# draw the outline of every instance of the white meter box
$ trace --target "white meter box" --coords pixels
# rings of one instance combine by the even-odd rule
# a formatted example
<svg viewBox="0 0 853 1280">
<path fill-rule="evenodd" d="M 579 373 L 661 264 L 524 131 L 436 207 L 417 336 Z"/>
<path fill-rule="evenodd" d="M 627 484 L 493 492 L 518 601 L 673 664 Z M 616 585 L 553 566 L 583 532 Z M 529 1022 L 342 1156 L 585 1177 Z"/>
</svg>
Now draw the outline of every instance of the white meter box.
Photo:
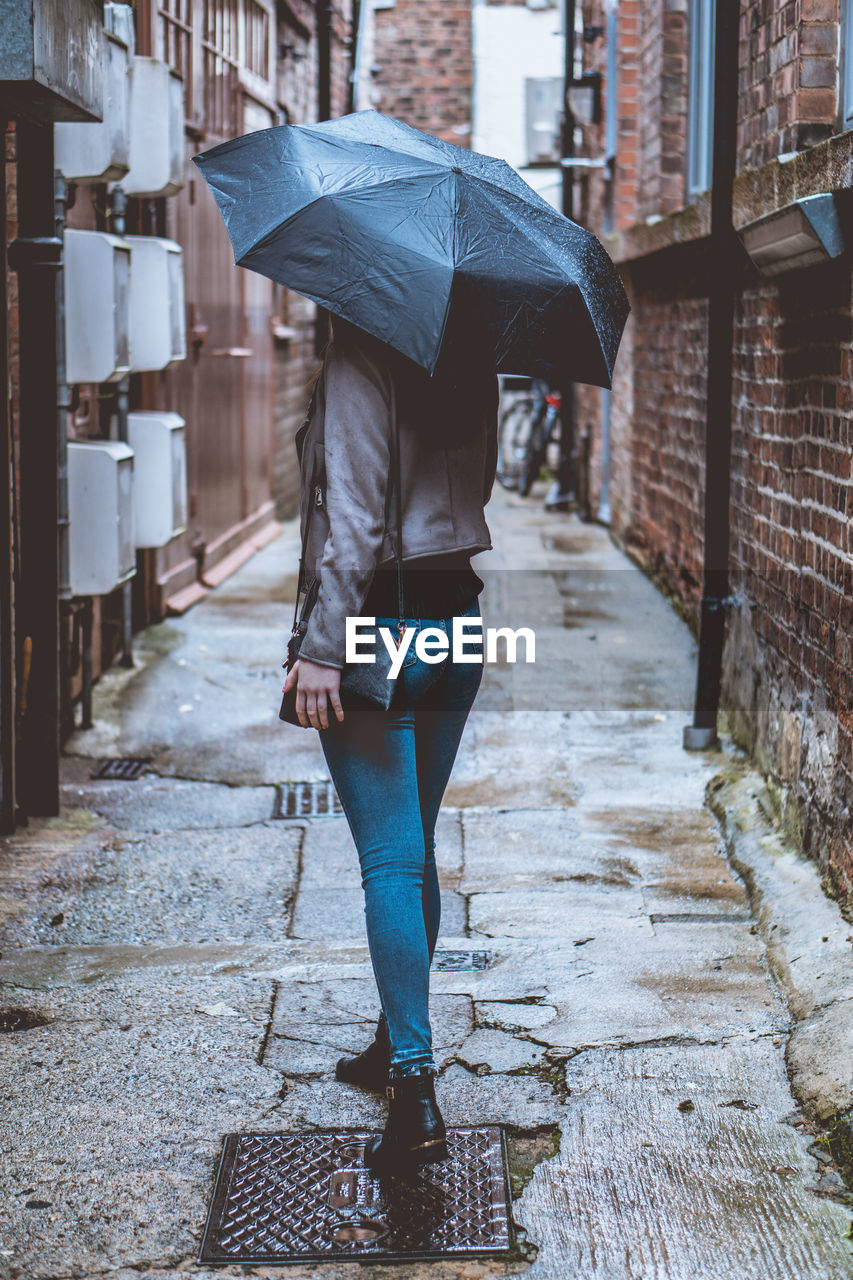
<svg viewBox="0 0 853 1280">
<path fill-rule="evenodd" d="M 175 194 L 184 184 L 184 93 L 182 79 L 164 62 L 154 58 L 135 56 L 131 63 L 130 96 L 130 169 L 121 184 L 128 195 L 154 197 Z"/>
<path fill-rule="evenodd" d="M 97 123 L 56 123 L 55 128 L 55 165 L 67 179 L 89 183 L 120 180 L 129 168 L 128 132 L 129 128 L 129 56 L 127 46 L 112 34 L 105 32 L 103 46 L 104 113 L 102 121 Z"/>
<path fill-rule="evenodd" d="M 130 250 L 126 240 L 108 233 L 79 230 L 65 230 L 64 245 L 67 383 L 118 381 L 129 372 L 129 284 Z"/>
<path fill-rule="evenodd" d="M 186 357 L 186 331 L 183 272 L 183 251 L 176 242 L 158 237 L 128 236 L 127 241 L 131 248 L 130 297 L 130 363 L 133 373 L 161 370 Z"/>
<path fill-rule="evenodd" d="M 134 485 L 135 541 L 138 548 L 154 548 L 164 546 L 187 526 L 187 485 L 185 421 L 178 413 L 164 411 L 135 411 L 128 414 L 128 441 L 134 453 Z"/>
<path fill-rule="evenodd" d="M 101 595 L 111 591 L 135 573 L 133 489 L 134 452 L 127 444 L 115 441 L 100 440 L 68 443 L 68 457 L 70 572 L 72 592 L 76 595 Z"/>
</svg>

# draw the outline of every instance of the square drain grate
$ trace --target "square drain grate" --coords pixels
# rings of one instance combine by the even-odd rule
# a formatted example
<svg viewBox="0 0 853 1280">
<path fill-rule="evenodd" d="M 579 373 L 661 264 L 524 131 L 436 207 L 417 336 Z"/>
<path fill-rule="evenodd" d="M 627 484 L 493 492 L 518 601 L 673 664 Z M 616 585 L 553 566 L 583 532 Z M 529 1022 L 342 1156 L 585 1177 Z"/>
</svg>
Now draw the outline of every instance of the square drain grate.
<svg viewBox="0 0 853 1280">
<path fill-rule="evenodd" d="M 303 1260 L 348 1259 L 400 1260 L 474 1256 L 506 1252 L 511 1246 L 509 1192 L 502 1130 L 498 1127 L 448 1129 L 449 1159 L 404 1177 L 375 1178 L 363 1165 L 363 1150 L 370 1133 L 323 1132 L 226 1134 L 198 1262 L 203 1265 L 298 1262 Z"/>
<path fill-rule="evenodd" d="M 436 950 L 434 954 L 432 968 L 437 971 L 457 972 L 487 969 L 491 961 L 490 952 L 484 951 Z"/>
<path fill-rule="evenodd" d="M 92 779 L 103 780 L 136 780 L 145 774 L 152 771 L 148 759 L 129 758 L 103 759 L 91 774 Z"/>
<path fill-rule="evenodd" d="M 330 779 L 318 781 L 284 782 L 277 785 L 272 818 L 277 819 L 338 815 L 343 813 L 341 803 Z"/>
</svg>

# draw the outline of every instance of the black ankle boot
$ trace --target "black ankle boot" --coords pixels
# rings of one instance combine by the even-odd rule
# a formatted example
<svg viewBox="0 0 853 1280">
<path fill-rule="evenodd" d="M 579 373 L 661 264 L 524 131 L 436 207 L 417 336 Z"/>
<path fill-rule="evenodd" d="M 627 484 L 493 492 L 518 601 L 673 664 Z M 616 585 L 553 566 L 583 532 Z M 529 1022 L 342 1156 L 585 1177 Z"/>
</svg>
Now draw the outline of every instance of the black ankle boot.
<svg viewBox="0 0 853 1280">
<path fill-rule="evenodd" d="M 374 1041 L 362 1052 L 352 1057 L 343 1057 L 338 1061 L 335 1074 L 338 1081 L 352 1084 L 376 1091 L 384 1090 L 388 1082 L 388 1074 L 390 1062 L 390 1046 L 386 1020 L 383 1012 L 379 1017 Z"/>
<path fill-rule="evenodd" d="M 435 1096 L 433 1071 L 427 1071 L 392 1079 L 385 1090 L 390 1102 L 388 1120 L 383 1134 L 371 1139 L 366 1146 L 364 1157 L 365 1165 L 377 1173 L 403 1172 L 417 1166 L 437 1162 L 447 1158 L 446 1130 Z"/>
</svg>

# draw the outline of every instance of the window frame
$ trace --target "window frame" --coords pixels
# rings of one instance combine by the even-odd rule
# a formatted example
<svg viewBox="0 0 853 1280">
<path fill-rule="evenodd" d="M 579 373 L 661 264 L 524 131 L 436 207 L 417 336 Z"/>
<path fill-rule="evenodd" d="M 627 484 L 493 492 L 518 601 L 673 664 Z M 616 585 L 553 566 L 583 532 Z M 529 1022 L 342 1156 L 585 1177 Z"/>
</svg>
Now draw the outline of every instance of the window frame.
<svg viewBox="0 0 853 1280">
<path fill-rule="evenodd" d="M 711 186 L 714 97 L 714 64 L 715 0 L 690 0 L 688 19 L 688 78 L 686 191 L 688 202 L 693 202 Z"/>
<path fill-rule="evenodd" d="M 839 101 L 842 131 L 853 129 L 853 0 L 843 0 L 840 16 L 840 56 Z"/>
</svg>

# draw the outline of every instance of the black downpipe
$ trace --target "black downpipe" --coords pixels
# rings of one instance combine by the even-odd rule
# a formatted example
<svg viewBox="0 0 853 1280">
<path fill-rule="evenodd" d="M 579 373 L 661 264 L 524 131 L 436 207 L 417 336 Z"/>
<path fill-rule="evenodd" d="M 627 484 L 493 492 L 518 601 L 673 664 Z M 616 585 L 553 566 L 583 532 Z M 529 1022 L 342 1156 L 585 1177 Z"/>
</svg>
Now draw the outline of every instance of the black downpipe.
<svg viewBox="0 0 853 1280">
<path fill-rule="evenodd" d="M 14 646 L 14 525 L 12 469 L 12 443 L 10 401 L 8 392 L 7 269 L 4 260 L 0 282 L 0 384 L 2 391 L 0 398 L 0 555 L 2 559 L 0 566 L 0 833 L 7 834 L 15 829 L 15 686 L 16 666 Z M 0 171 L 0 243 L 6 245 L 6 194 L 5 163 Z M 4 139 L 7 125 L 5 118 L 0 117 Z"/>
<path fill-rule="evenodd" d="M 356 77 L 360 53 L 359 46 L 359 35 L 361 26 L 363 5 L 369 2 L 369 0 L 353 0 L 351 16 L 350 67 L 349 90 L 347 100 L 347 110 L 350 114 L 355 111 Z"/>
<path fill-rule="evenodd" d="M 565 162 L 574 159 L 574 120 L 569 101 L 569 90 L 574 80 L 576 0 L 564 0 L 563 14 L 564 36 L 564 64 L 562 145 L 561 149 L 564 162 L 561 167 L 561 203 L 563 215 L 574 220 L 574 169 Z M 576 420 L 574 384 L 569 380 L 564 380 L 559 387 L 561 398 L 560 427 L 560 452 L 557 470 L 556 493 L 549 496 L 548 505 L 553 509 L 566 509 L 569 503 L 575 499 L 575 474 L 574 455 Z"/>
<path fill-rule="evenodd" d="M 121 585 L 121 665 L 129 669 L 135 666 L 133 650 L 132 602 L 133 581 L 129 580 Z M 116 388 L 117 426 L 118 441 L 128 443 L 129 421 L 130 375 L 126 374 L 118 383 Z M 126 232 L 127 199 L 124 191 L 120 184 L 113 189 L 112 220 L 112 230 L 116 235 L 124 236 Z M 91 704 L 87 715 L 84 710 L 84 719 L 91 719 Z"/>
<path fill-rule="evenodd" d="M 729 524 L 732 410 L 731 406 L 735 284 L 738 243 L 732 220 L 733 188 L 736 169 L 738 48 L 738 0 L 715 0 L 714 96 L 708 330 L 707 396 L 705 452 L 706 473 L 704 535 L 704 568 L 696 694 L 693 723 L 684 730 L 684 748 L 698 750 L 713 746 L 717 739 L 717 720 L 720 696 L 725 620 L 729 597 Z"/>
<path fill-rule="evenodd" d="M 317 79 L 317 118 L 320 122 L 331 119 L 332 113 L 332 83 L 331 79 L 332 67 L 331 52 L 332 24 L 332 6 L 328 0 L 316 0 Z M 318 305 L 316 315 L 314 338 L 315 355 L 319 357 L 323 354 L 328 340 L 330 328 L 328 311 Z"/>
<path fill-rule="evenodd" d="M 316 0 L 317 65 L 318 121 L 330 120 L 332 114 L 331 73 L 331 31 L 332 7 L 328 0 Z"/>
<path fill-rule="evenodd" d="M 17 665 L 21 675 L 19 691 L 20 730 L 17 765 L 19 803 L 25 815 L 51 816 L 59 813 L 60 702 L 59 541 L 57 534 L 59 523 L 56 288 L 62 245 L 55 235 L 54 208 L 53 125 L 19 119 L 17 126 L 17 161 L 19 237 L 9 248 L 10 264 L 18 272 L 20 344 L 20 578 L 16 595 Z"/>
</svg>

